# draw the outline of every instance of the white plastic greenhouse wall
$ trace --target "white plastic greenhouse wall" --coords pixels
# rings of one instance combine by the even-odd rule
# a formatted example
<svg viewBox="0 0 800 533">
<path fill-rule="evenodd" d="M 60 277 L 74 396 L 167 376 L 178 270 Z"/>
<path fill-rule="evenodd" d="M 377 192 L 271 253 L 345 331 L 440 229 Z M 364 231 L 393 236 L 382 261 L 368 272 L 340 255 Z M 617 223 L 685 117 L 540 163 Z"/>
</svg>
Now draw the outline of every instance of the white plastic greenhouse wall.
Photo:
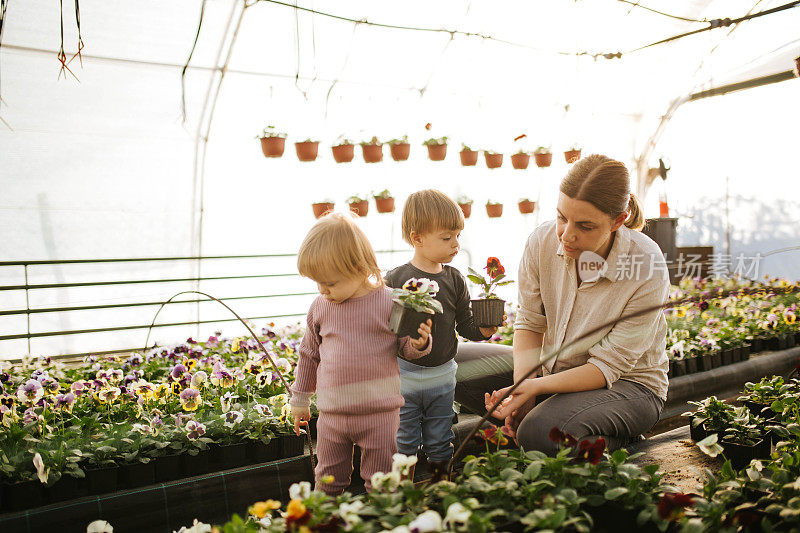
<svg viewBox="0 0 800 533">
<path fill-rule="evenodd" d="M 398 200 L 398 212 L 369 215 L 360 221 L 377 250 L 397 250 L 379 257 L 384 269 L 408 260 L 411 252 L 400 236 L 400 209 L 407 194 L 428 187 L 475 200 L 455 265 L 464 271 L 495 255 L 514 273 L 527 235 L 542 221 L 553 218 L 559 182 L 569 168 L 561 153 L 577 142 L 585 153 L 602 153 L 625 162 L 638 180 L 637 159 L 654 168 L 662 157 L 670 168 L 666 182 L 654 183 L 644 201 L 646 217 L 658 217 L 658 192 L 662 185 L 678 223 L 678 245 L 712 245 L 716 252 L 760 258 L 758 274 L 800 279 L 800 200 L 798 149 L 800 142 L 800 80 L 796 79 L 683 103 L 665 125 L 652 152 L 646 148 L 673 101 L 699 92 L 793 70 L 800 51 L 800 9 L 792 9 L 639 50 L 641 46 L 709 25 L 679 20 L 614 0 L 563 2 L 411 1 L 400 4 L 354 0 L 297 4 L 230 0 L 155 1 L 87 0 L 80 2 L 81 55 L 61 74 L 59 5 L 51 0 L 5 1 L 0 52 L 0 262 L 88 259 L 293 254 L 314 220 L 310 204 L 330 197 L 344 211 L 346 197 L 389 189 Z M 0 358 L 92 352 L 145 346 L 145 329 L 9 339 L 27 332 L 70 331 L 150 324 L 157 305 L 30 314 L 0 314 Z M 195 289 L 222 297 L 310 293 L 315 285 L 297 276 L 0 291 L 0 311 L 165 301 L 179 291 Z M 118 280 L 174 279 L 296 273 L 293 257 L 255 259 L 0 266 L 0 286 L 43 285 Z M 169 343 L 219 330 L 234 336 L 245 331 L 233 322 L 213 323 L 229 314 L 215 303 L 170 305 L 158 316 L 158 323 L 207 322 L 153 330 L 149 342 Z M 382 164 L 364 164 L 357 148 L 353 163 L 335 164 L 329 148 L 341 134 L 354 141 L 409 136 L 412 154 L 407 162 L 393 162 L 386 146 Z M 697 20 L 738 17 L 754 11 L 754 0 L 651 0 L 646 6 Z M 230 301 L 239 314 L 283 322 L 300 320 L 313 295 Z M 462 144 L 506 154 L 502 168 L 462 167 L 457 153 Z M 518 149 L 532 150 L 541 145 L 553 148 L 552 167 L 512 170 L 508 157 Z M 280 159 L 265 159 L 256 136 L 269 124 L 288 134 L 286 154 Z M 64 51 L 71 59 L 79 43 L 73 4 L 63 6 Z M 301 164 L 294 155 L 294 141 L 321 140 L 318 160 Z M 446 161 L 430 162 L 422 141 L 443 136 L 450 138 Z M 419 28 L 459 30 L 453 33 L 391 28 L 336 19 L 310 9 L 353 20 Z M 506 204 L 502 218 L 488 219 L 482 205 L 491 199 Z M 538 202 L 534 215 L 520 215 L 515 204 L 522 196 Z M 202 18 L 202 26 L 184 81 L 180 79 Z M 761 1 L 757 12 L 785 3 Z M 513 284 L 502 295 L 516 300 Z"/>
</svg>

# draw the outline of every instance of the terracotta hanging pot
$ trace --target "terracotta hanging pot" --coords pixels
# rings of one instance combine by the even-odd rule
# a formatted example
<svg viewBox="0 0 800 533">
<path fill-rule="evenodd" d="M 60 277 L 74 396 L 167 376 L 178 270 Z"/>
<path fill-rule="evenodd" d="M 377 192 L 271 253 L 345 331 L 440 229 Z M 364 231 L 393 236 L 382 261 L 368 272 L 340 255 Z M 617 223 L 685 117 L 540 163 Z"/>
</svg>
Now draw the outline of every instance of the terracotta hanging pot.
<svg viewBox="0 0 800 533">
<path fill-rule="evenodd" d="M 430 160 L 435 161 L 442 161 L 446 158 L 447 148 L 447 144 L 431 145 L 427 145 L 429 157 Z"/>
<path fill-rule="evenodd" d="M 576 162 L 581 156 L 581 149 L 574 149 L 572 150 L 568 150 L 564 152 L 565 160 L 569 164 Z"/>
<path fill-rule="evenodd" d="M 551 166 L 552 161 L 552 153 L 535 153 L 534 156 L 537 167 L 543 168 Z"/>
<path fill-rule="evenodd" d="M 530 155 L 525 153 L 518 153 L 511 156 L 511 162 L 514 169 L 526 169 L 529 165 L 530 159 Z"/>
<path fill-rule="evenodd" d="M 374 163 L 381 162 L 383 158 L 382 144 L 361 144 L 363 158 L 366 163 Z"/>
<path fill-rule="evenodd" d="M 460 207 L 465 218 L 469 218 L 471 214 L 471 210 L 472 204 L 470 203 L 458 203 L 459 207 Z"/>
<path fill-rule="evenodd" d="M 285 138 L 281 137 L 260 137 L 262 151 L 265 157 L 272 158 L 278 158 L 282 156 L 285 148 Z"/>
<path fill-rule="evenodd" d="M 502 216 L 503 208 L 503 204 L 494 204 L 486 203 L 486 211 L 489 218 L 497 218 Z"/>
<path fill-rule="evenodd" d="M 460 153 L 460 157 L 462 166 L 474 166 L 477 164 L 478 156 L 478 151 L 474 150 L 462 150 Z"/>
<path fill-rule="evenodd" d="M 518 204 L 519 209 L 521 214 L 530 214 L 534 212 L 535 208 L 535 202 L 528 200 L 521 200 Z"/>
<path fill-rule="evenodd" d="M 369 206 L 369 202 L 366 200 L 362 200 L 362 201 L 350 203 L 349 207 L 352 212 L 361 217 L 366 217 L 368 212 Z"/>
<path fill-rule="evenodd" d="M 409 158 L 410 152 L 410 143 L 396 143 L 394 144 L 390 144 L 390 151 L 393 161 L 405 161 Z"/>
<path fill-rule="evenodd" d="M 498 154 L 494 153 L 484 152 L 485 160 L 487 168 L 491 169 L 498 168 L 502 166 L 503 158 L 503 154 Z"/>
<path fill-rule="evenodd" d="M 351 162 L 354 158 L 354 144 L 345 143 L 337 146 L 333 146 L 332 149 L 333 157 L 337 163 L 344 163 Z"/>
<path fill-rule="evenodd" d="M 320 202 L 318 203 L 313 203 L 312 208 L 315 218 L 319 218 L 334 209 L 334 202 Z"/>
<path fill-rule="evenodd" d="M 376 208 L 379 213 L 392 213 L 395 209 L 395 200 L 393 197 L 385 198 L 381 198 L 375 197 Z"/>
<path fill-rule="evenodd" d="M 317 158 L 319 142 L 317 141 L 306 141 L 295 143 L 296 152 L 300 162 L 309 162 L 313 161 Z"/>
</svg>

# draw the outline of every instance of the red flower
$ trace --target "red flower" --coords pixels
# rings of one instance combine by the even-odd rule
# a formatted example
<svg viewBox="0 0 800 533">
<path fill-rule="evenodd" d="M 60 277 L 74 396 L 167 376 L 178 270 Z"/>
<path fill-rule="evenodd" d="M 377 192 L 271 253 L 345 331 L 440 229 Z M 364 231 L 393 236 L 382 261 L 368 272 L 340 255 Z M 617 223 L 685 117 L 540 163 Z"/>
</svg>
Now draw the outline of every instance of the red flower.
<svg viewBox="0 0 800 533">
<path fill-rule="evenodd" d="M 497 426 L 491 425 L 484 430 L 480 431 L 480 433 L 486 441 L 496 444 L 504 445 L 508 443 L 508 441 L 505 435 L 505 431 L 498 431 Z"/>
<path fill-rule="evenodd" d="M 514 141 L 517 141 L 523 138 L 526 138 L 527 136 L 526 134 L 522 134 L 514 138 Z"/>
<path fill-rule="evenodd" d="M 556 425 L 549 431 L 549 437 L 551 441 L 559 443 L 563 446 L 574 448 L 578 443 L 574 436 L 568 433 L 560 431 Z"/>
<path fill-rule="evenodd" d="M 425 126 L 425 129 L 429 131 L 430 129 L 431 131 L 432 125 L 431 123 L 427 123 Z"/>
<path fill-rule="evenodd" d="M 671 521 L 675 521 L 681 519 L 684 513 L 683 509 L 693 504 L 694 500 L 693 496 L 682 493 L 665 493 L 662 497 L 657 508 L 659 516 L 663 519 Z"/>
<path fill-rule="evenodd" d="M 584 440 L 579 443 L 579 448 L 574 460 L 577 462 L 584 462 L 588 461 L 595 466 L 602 458 L 606 445 L 605 441 L 602 437 L 598 437 L 594 443 L 590 443 L 588 439 Z"/>
<path fill-rule="evenodd" d="M 498 258 L 494 257 L 489 257 L 485 268 L 492 279 L 494 279 L 503 274 L 505 274 L 505 271 Z"/>
</svg>

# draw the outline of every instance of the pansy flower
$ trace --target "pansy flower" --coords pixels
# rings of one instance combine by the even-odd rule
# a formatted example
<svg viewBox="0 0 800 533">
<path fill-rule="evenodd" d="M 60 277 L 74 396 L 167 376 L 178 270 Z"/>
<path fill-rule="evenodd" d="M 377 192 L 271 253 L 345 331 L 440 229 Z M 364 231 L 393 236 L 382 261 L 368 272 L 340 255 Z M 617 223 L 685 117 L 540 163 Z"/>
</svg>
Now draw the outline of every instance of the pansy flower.
<svg viewBox="0 0 800 533">
<path fill-rule="evenodd" d="M 184 410 L 189 411 L 194 411 L 201 405 L 202 401 L 200 391 L 196 389 L 191 388 L 187 388 L 181 392 L 179 396 L 181 405 Z"/>
<path fill-rule="evenodd" d="M 108 387 L 104 388 L 97 392 L 97 399 L 102 403 L 112 403 L 121 396 L 121 392 L 120 388 L 116 387 Z"/>
<path fill-rule="evenodd" d="M 554 442 L 558 443 L 562 446 L 573 448 L 578 445 L 577 439 L 569 433 L 563 432 L 555 425 L 549 432 L 549 439 Z"/>
<path fill-rule="evenodd" d="M 57 394 L 60 387 L 60 383 L 56 380 L 50 377 L 44 377 L 40 382 L 44 390 L 47 394 Z"/>
<path fill-rule="evenodd" d="M 187 368 L 181 364 L 176 364 L 172 369 L 170 373 L 170 377 L 173 381 L 177 381 L 181 379 L 187 371 Z"/>
<path fill-rule="evenodd" d="M 684 508 L 691 506 L 694 502 L 694 498 L 690 495 L 682 493 L 665 493 L 662 497 L 657 507 L 658 514 L 662 519 L 670 521 L 676 521 L 681 519 L 684 514 Z"/>
<path fill-rule="evenodd" d="M 40 453 L 37 452 L 33 458 L 33 463 L 36 469 L 37 475 L 41 483 L 45 484 L 48 479 L 50 470 L 49 468 L 45 469 L 44 463 Z"/>
<path fill-rule="evenodd" d="M 19 386 L 17 390 L 17 398 L 22 403 L 35 404 L 43 397 L 44 393 L 43 387 L 39 381 L 34 379 L 30 379 L 24 384 Z"/>
<path fill-rule="evenodd" d="M 208 374 L 204 371 L 198 371 L 192 376 L 190 384 L 192 388 L 200 389 L 204 386 L 208 379 Z"/>
<path fill-rule="evenodd" d="M 286 521 L 287 529 L 289 529 L 293 526 L 301 526 L 307 523 L 311 519 L 311 514 L 301 500 L 297 499 L 292 499 L 287 506 L 287 510 L 283 515 Z"/>
<path fill-rule="evenodd" d="M 266 417 L 272 416 L 272 412 L 268 405 L 256 403 L 255 405 L 254 403 L 253 409 L 260 415 Z"/>
<path fill-rule="evenodd" d="M 244 419 L 244 415 L 240 411 L 231 410 L 224 414 L 219 417 L 223 419 L 225 427 L 232 428 L 239 423 Z"/>
<path fill-rule="evenodd" d="M 185 429 L 187 436 L 190 440 L 196 440 L 206 433 L 206 426 L 194 420 L 191 420 L 186 423 Z"/>
<path fill-rule="evenodd" d="M 271 499 L 263 501 L 254 503 L 248 510 L 249 514 L 259 519 L 261 519 L 271 514 L 275 510 L 280 509 L 282 503 Z"/>
<path fill-rule="evenodd" d="M 235 379 L 232 373 L 219 362 L 214 364 L 212 375 L 211 375 L 210 379 L 213 385 L 225 388 L 232 387 L 235 383 Z"/>
<path fill-rule="evenodd" d="M 484 268 L 492 279 L 496 278 L 501 275 L 506 273 L 505 272 L 504 268 L 497 257 L 490 257 L 487 259 L 487 263 Z"/>
<path fill-rule="evenodd" d="M 459 502 L 454 502 L 449 505 L 443 523 L 448 530 L 457 531 L 467 524 L 472 513 L 472 511 Z"/>
<path fill-rule="evenodd" d="M 233 394 L 233 393 L 229 391 L 220 397 L 220 405 L 223 413 L 227 413 L 231 408 L 234 401 L 238 399 L 238 395 Z"/>
<path fill-rule="evenodd" d="M 289 360 L 285 358 L 278 358 L 275 362 L 275 364 L 282 373 L 286 373 L 291 372 L 291 364 Z"/>
<path fill-rule="evenodd" d="M 416 278 L 412 278 L 407 280 L 402 287 L 405 290 L 412 292 L 424 293 L 428 291 L 429 285 L 429 280 L 422 278 L 418 279 Z"/>
<path fill-rule="evenodd" d="M 259 387 L 264 387 L 268 386 L 272 383 L 274 378 L 273 373 L 269 371 L 259 373 L 256 377 L 255 380 Z"/>
<path fill-rule="evenodd" d="M 71 413 L 75 400 L 75 396 L 72 392 L 64 394 L 58 394 L 56 397 L 55 407 L 66 411 Z"/>
<path fill-rule="evenodd" d="M 584 462 L 588 461 L 595 466 L 602 458 L 606 445 L 605 441 L 602 437 L 598 437 L 593 444 L 587 439 L 580 442 L 577 453 L 574 460 L 577 462 Z"/>
</svg>

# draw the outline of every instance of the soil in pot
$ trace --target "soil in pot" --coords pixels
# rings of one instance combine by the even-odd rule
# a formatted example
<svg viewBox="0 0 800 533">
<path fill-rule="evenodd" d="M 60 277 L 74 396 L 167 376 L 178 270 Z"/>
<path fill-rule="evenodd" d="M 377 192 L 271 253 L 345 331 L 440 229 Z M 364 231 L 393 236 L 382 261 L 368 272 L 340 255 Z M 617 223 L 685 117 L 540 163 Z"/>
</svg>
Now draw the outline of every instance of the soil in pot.
<svg viewBox="0 0 800 533">
<path fill-rule="evenodd" d="M 536 152 L 534 155 L 537 167 L 543 168 L 548 167 L 552 164 L 552 153 L 541 154 Z"/>
<path fill-rule="evenodd" d="M 471 300 L 471 306 L 474 318 L 474 323 L 479 327 L 498 327 L 502 324 L 504 312 L 505 301 L 496 298 Z"/>
<path fill-rule="evenodd" d="M 378 213 L 392 213 L 395 209 L 395 198 L 375 198 L 376 208 Z"/>
<path fill-rule="evenodd" d="M 472 204 L 459 204 L 459 208 L 460 207 L 465 218 L 469 218 L 471 214 L 471 208 Z"/>
<path fill-rule="evenodd" d="M 439 145 L 427 145 L 429 157 L 430 161 L 442 161 L 446 158 L 447 148 L 447 144 L 443 144 Z"/>
<path fill-rule="evenodd" d="M 529 165 L 530 159 L 530 154 L 519 153 L 511 156 L 511 161 L 513 169 L 527 169 Z"/>
<path fill-rule="evenodd" d="M 299 161 L 304 162 L 310 162 L 316 160 L 318 153 L 319 141 L 308 141 L 306 142 L 301 142 L 295 143 L 296 151 Z"/>
<path fill-rule="evenodd" d="M 418 329 L 422 323 L 433 317 L 431 313 L 420 312 L 404 306 L 394 301 L 389 319 L 389 326 L 392 331 L 400 337 L 409 336 L 413 338 L 419 338 Z"/>
<path fill-rule="evenodd" d="M 535 208 L 535 202 L 528 200 L 523 200 L 518 203 L 518 206 L 521 214 L 530 214 L 534 212 Z"/>
<path fill-rule="evenodd" d="M 485 160 L 487 168 L 491 169 L 498 168 L 502 166 L 503 158 L 503 154 L 495 154 L 484 152 Z"/>
<path fill-rule="evenodd" d="M 367 200 L 363 200 L 363 201 L 351 203 L 349 205 L 350 210 L 357 215 L 361 217 L 366 217 L 368 213 L 369 206 L 369 202 Z"/>
<path fill-rule="evenodd" d="M 280 157 L 283 155 L 285 147 L 285 138 L 279 137 L 264 137 L 260 139 L 261 143 L 262 151 L 265 157 L 274 158 Z"/>
<path fill-rule="evenodd" d="M 460 157 L 462 166 L 474 166 L 477 164 L 478 156 L 478 151 L 472 150 L 462 150 L 460 153 Z"/>
<path fill-rule="evenodd" d="M 344 163 L 351 162 L 354 158 L 354 145 L 350 144 L 344 144 L 332 147 L 332 152 L 334 159 L 337 163 Z"/>
<path fill-rule="evenodd" d="M 334 209 L 334 203 L 330 202 L 322 202 L 320 203 L 313 203 L 312 208 L 315 218 L 319 218 L 326 214 Z"/>
<path fill-rule="evenodd" d="M 410 143 L 399 143 L 397 144 L 390 144 L 390 150 L 391 156 L 394 161 L 404 161 L 408 160 L 410 153 Z"/>
<path fill-rule="evenodd" d="M 374 163 L 381 162 L 383 158 L 382 144 L 367 144 L 365 145 L 361 145 L 362 149 L 362 154 L 363 158 L 366 163 Z"/>
<path fill-rule="evenodd" d="M 486 210 L 488 218 L 497 218 L 502 216 L 503 208 L 503 204 L 486 204 Z"/>
</svg>

